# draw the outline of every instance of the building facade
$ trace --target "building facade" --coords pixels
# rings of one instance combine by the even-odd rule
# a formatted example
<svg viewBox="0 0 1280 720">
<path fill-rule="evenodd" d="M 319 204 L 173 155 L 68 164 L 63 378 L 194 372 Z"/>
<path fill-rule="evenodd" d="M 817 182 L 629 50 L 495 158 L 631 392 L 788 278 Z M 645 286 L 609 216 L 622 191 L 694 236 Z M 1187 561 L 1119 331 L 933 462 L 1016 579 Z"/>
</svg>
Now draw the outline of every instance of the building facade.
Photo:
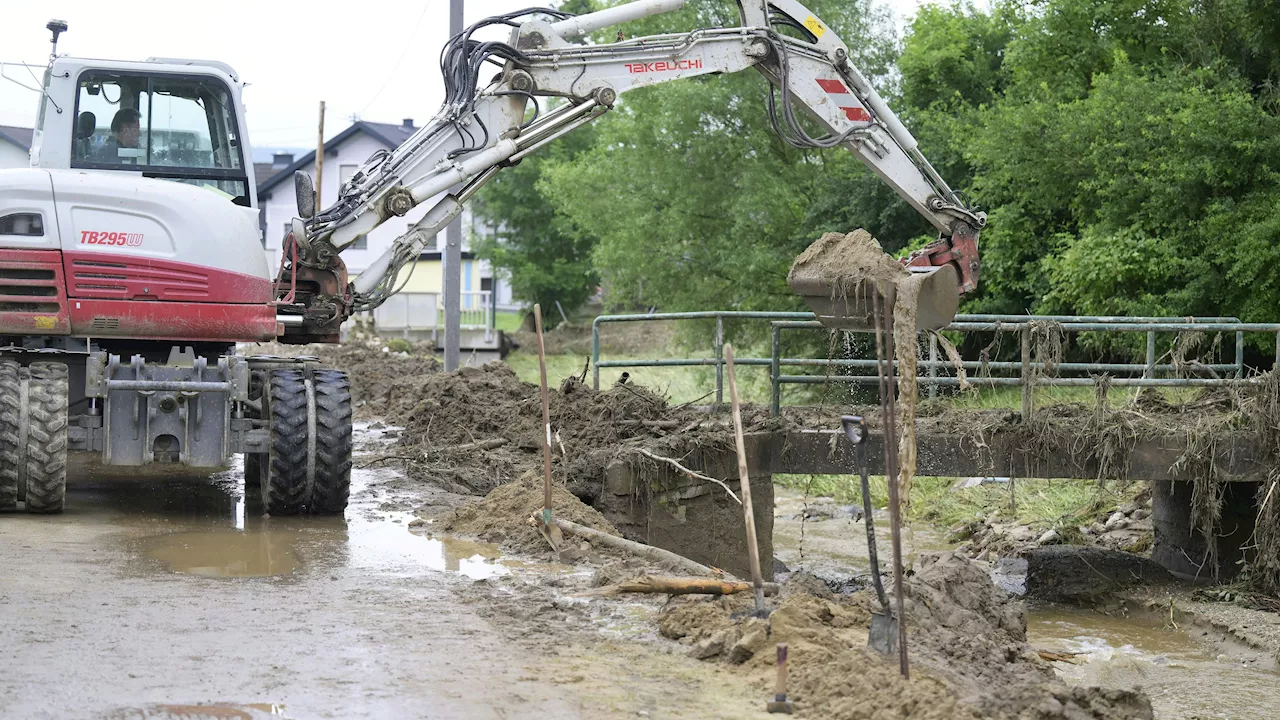
<svg viewBox="0 0 1280 720">
<path fill-rule="evenodd" d="M 375 152 L 395 149 L 415 131 L 412 120 L 405 119 L 400 125 L 358 121 L 326 142 L 322 178 L 315 178 L 315 151 L 296 158 L 286 154 L 276 154 L 272 163 L 255 165 L 260 221 L 264 236 L 264 250 L 272 267 L 280 266 L 283 240 L 297 211 L 292 177 L 299 169 L 312 175 L 323 208 L 336 199 L 339 188 Z M 492 303 L 500 309 L 515 309 L 508 284 L 495 275 L 486 261 L 476 259 L 471 249 L 471 239 L 488 229 L 476 220 L 468 208 L 463 210 L 462 292 L 494 292 Z M 365 269 L 431 207 L 429 202 L 420 205 L 404 217 L 392 218 L 344 251 L 342 257 L 352 277 Z M 401 278 L 406 293 L 441 293 L 443 288 L 443 268 L 440 245 L 433 239 L 415 264 L 406 269 Z"/>
<path fill-rule="evenodd" d="M 0 169 L 7 168 L 21 168 L 30 166 L 30 159 L 29 154 L 33 133 L 33 129 L 9 126 L 0 126 Z"/>
</svg>

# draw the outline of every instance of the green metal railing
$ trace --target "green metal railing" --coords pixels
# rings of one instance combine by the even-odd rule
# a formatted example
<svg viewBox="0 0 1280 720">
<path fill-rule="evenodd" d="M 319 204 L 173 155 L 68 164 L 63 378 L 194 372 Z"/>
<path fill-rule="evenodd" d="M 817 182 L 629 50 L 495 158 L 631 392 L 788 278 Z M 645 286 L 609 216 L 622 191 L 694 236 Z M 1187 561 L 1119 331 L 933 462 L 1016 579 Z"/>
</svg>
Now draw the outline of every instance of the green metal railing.
<svg viewBox="0 0 1280 720">
<path fill-rule="evenodd" d="M 1263 332 L 1276 334 L 1276 367 L 1280 368 L 1280 323 L 1244 323 L 1232 317 L 1179 318 L 1104 316 L 1046 316 L 961 314 L 945 329 L 963 332 L 1017 332 L 1021 338 L 1021 361 L 961 361 L 966 371 L 999 372 L 1017 371 L 1017 375 L 970 377 L 967 382 L 980 387 L 1022 386 L 1025 407 L 1035 386 L 1093 386 L 1093 377 L 1040 376 L 1046 366 L 1031 360 L 1031 335 L 1036 324 L 1051 324 L 1065 332 L 1142 332 L 1146 334 L 1146 357 L 1143 363 L 1062 362 L 1054 365 L 1056 373 L 1129 374 L 1137 377 L 1115 377 L 1109 383 L 1116 386 L 1183 387 L 1216 385 L 1244 378 L 1244 333 Z M 592 324 L 593 385 L 598 390 L 600 368 L 715 366 L 715 403 L 723 404 L 724 320 L 769 320 L 771 327 L 771 356 L 735 358 L 736 365 L 770 368 L 771 407 L 775 416 L 780 410 L 782 385 L 828 383 L 875 384 L 875 359 L 791 358 L 781 357 L 782 330 L 827 329 L 809 312 L 707 311 L 598 316 Z M 600 359 L 600 326 L 605 323 L 714 319 L 713 357 L 611 360 Z M 1156 354 L 1157 333 L 1181 333 L 1194 331 L 1234 333 L 1234 362 L 1200 365 L 1214 374 L 1215 378 L 1157 377 L 1175 371 L 1174 364 L 1158 364 Z M 950 361 L 940 359 L 937 336 L 929 335 L 929 358 L 918 363 L 920 382 L 935 397 L 938 387 L 958 385 L 958 378 L 941 376 L 939 372 L 953 367 Z M 866 374 L 782 374 L 785 367 L 865 368 Z"/>
</svg>

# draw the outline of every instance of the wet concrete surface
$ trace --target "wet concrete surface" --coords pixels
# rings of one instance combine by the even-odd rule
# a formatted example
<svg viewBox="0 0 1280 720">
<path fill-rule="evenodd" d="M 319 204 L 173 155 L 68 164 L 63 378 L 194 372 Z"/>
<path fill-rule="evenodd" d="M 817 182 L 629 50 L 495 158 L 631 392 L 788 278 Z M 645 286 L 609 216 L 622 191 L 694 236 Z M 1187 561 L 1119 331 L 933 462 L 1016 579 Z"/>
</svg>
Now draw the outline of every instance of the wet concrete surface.
<svg viewBox="0 0 1280 720">
<path fill-rule="evenodd" d="M 509 643 L 495 623 L 458 602 L 458 590 L 475 581 L 507 573 L 493 546 L 414 535 L 406 527 L 407 518 L 377 511 L 378 499 L 366 489 L 374 471 L 357 470 L 353 478 L 353 503 L 345 518 L 266 518 L 244 501 L 237 471 L 209 477 L 72 475 L 66 513 L 50 516 L 0 515 L 0 715 L 6 718 L 179 717 L 184 707 L 217 705 L 227 712 L 185 716 L 228 717 L 508 717 L 514 715 L 578 717 L 577 705 L 555 687 L 532 680 L 528 672 L 540 659 Z"/>
</svg>

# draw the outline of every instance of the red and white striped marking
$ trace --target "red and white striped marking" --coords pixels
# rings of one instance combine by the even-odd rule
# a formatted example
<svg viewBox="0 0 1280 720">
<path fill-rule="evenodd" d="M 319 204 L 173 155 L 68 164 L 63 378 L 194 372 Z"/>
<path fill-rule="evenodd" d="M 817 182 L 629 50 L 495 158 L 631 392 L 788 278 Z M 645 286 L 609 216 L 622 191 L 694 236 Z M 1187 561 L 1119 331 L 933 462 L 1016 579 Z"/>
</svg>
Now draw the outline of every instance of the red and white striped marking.
<svg viewBox="0 0 1280 720">
<path fill-rule="evenodd" d="M 871 116 L 862 106 L 858 105 L 851 91 L 838 79 L 828 79 L 818 78 L 817 82 L 823 90 L 831 97 L 837 108 L 844 112 L 848 120 L 855 122 L 870 122 Z"/>
</svg>

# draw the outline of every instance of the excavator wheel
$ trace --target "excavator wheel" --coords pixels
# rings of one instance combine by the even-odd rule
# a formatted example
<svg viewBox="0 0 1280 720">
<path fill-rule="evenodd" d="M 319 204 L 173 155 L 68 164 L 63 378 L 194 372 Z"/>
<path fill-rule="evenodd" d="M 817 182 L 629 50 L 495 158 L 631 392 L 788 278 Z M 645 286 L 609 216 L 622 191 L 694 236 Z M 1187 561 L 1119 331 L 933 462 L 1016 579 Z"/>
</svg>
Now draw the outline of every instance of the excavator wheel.
<svg viewBox="0 0 1280 720">
<path fill-rule="evenodd" d="M 345 511 L 349 497 L 353 442 L 352 437 L 352 402 L 349 377 L 344 372 L 328 369 L 321 369 L 314 372 L 316 446 L 314 480 L 312 491 L 311 512 L 315 514 L 339 514 Z"/>
<path fill-rule="evenodd" d="M 310 498 L 310 490 L 307 479 L 308 424 L 307 399 L 304 370 L 291 368 L 270 370 L 264 390 L 264 415 L 268 422 L 270 440 L 265 466 L 261 472 L 261 494 L 265 513 L 272 515 L 296 515 L 304 512 Z"/>
<path fill-rule="evenodd" d="M 0 360 L 0 510 L 14 510 L 19 499 L 18 495 L 21 458 L 20 446 L 21 402 L 21 390 L 20 367 L 16 362 L 9 360 Z"/>
<path fill-rule="evenodd" d="M 25 504 L 27 512 L 48 514 L 62 512 L 65 502 L 68 441 L 68 372 L 66 364 L 54 362 L 38 362 L 30 364 L 27 394 L 26 440 L 24 457 L 25 467 Z"/>
<path fill-rule="evenodd" d="M 349 494 L 352 442 L 350 382 L 341 371 L 285 368 L 269 371 L 263 395 L 265 416 L 269 427 L 269 448 L 259 472 L 263 510 L 270 515 L 335 514 L 345 511 Z"/>
</svg>

